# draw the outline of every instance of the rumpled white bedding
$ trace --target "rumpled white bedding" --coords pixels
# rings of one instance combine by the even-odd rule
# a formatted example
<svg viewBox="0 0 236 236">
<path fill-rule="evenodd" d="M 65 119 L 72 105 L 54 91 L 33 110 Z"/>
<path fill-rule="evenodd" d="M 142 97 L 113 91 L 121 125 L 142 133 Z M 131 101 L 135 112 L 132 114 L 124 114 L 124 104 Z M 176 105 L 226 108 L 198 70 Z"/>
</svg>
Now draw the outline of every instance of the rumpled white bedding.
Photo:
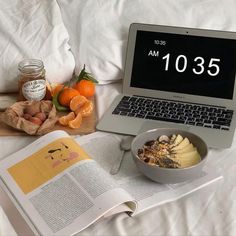
<svg viewBox="0 0 236 236">
<path fill-rule="evenodd" d="M 111 236 L 115 235 L 140 236 L 173 235 L 186 236 L 184 235 L 199 236 L 232 236 L 236 235 L 236 206 L 235 202 L 236 196 L 236 137 L 235 137 L 231 148 L 222 150 L 211 149 L 209 153 L 209 159 L 207 164 L 219 169 L 223 173 L 224 179 L 221 181 L 207 187 L 179 200 L 154 208 L 134 217 L 128 217 L 125 213 L 101 220 L 78 234 L 83 236 L 92 235 Z M 19 235 L 31 235 L 30 231 L 17 211 L 2 190 L 0 192 L 0 205 L 4 211 L 14 228 L 13 230 L 9 225 L 7 220 L 2 211 L 0 209 L 0 219 L 3 219 L 0 224 L 0 234 L 8 236 L 13 235 L 15 230 Z M 121 82 L 97 87 L 96 97 L 98 112 L 99 119 L 112 100 L 121 90 Z M 0 146 L 1 147 L 0 159 L 32 142 L 35 138 L 31 137 L 2 137 L 0 140 Z"/>
<path fill-rule="evenodd" d="M 104 0 L 88 0 L 84 1 L 72 0 L 56 0 L 60 6 L 64 22 L 70 36 L 70 42 L 73 54 L 76 58 L 76 67 L 78 71 L 84 63 L 96 75 L 101 83 L 107 83 L 122 78 L 126 43 L 127 38 L 128 24 L 135 21 L 140 22 L 182 26 L 236 31 L 236 0 L 230 0 L 144 0 L 114 0 L 110 1 Z M 236 236 L 236 136 L 231 148 L 222 150 L 210 149 L 208 165 L 212 165 L 221 171 L 224 177 L 223 181 L 199 191 L 179 200 L 152 209 L 132 218 L 124 214 L 101 220 L 78 234 L 85 236 L 95 235 L 108 236 L 112 235 L 143 236 L 187 236 Z M 31 232 L 5 193 L 0 188 L 0 235 L 8 236 L 15 235 L 15 230 L 18 235 L 31 235 Z M 104 113 L 112 100 L 121 90 L 121 83 L 113 83 L 97 87 L 96 95 L 98 118 Z M 0 159 L 32 142 L 35 137 L 0 137 Z M 145 2 L 146 8 L 138 7 Z M 117 29 L 122 34 L 116 34 L 115 29 Z M 107 50 L 102 50 L 105 44 Z M 96 55 L 93 50 L 97 49 Z M 150 15 L 146 13 L 154 12 Z M 75 23 L 71 20 L 75 18 Z"/>
</svg>

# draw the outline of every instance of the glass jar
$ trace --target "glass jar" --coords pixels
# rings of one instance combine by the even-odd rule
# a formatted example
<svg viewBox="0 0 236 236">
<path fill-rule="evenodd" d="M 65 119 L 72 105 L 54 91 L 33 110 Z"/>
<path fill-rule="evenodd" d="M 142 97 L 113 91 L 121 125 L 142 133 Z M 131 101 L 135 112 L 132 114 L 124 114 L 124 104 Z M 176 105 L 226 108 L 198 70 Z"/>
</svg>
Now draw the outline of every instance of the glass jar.
<svg viewBox="0 0 236 236">
<path fill-rule="evenodd" d="M 19 75 L 18 82 L 19 92 L 19 96 L 18 100 L 20 101 L 25 100 L 33 100 L 38 101 L 43 100 L 46 94 L 46 85 L 45 72 L 44 65 L 42 61 L 37 59 L 25 59 L 18 64 Z"/>
</svg>

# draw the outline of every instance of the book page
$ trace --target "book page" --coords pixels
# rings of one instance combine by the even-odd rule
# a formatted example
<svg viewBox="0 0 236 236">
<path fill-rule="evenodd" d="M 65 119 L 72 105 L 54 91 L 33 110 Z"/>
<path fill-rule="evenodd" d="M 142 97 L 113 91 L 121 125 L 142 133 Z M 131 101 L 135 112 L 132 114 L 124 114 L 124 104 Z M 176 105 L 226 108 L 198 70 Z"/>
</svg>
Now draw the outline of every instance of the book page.
<svg viewBox="0 0 236 236">
<path fill-rule="evenodd" d="M 111 178 L 108 173 L 101 168 L 84 150 L 77 142 L 63 131 L 55 131 L 39 138 L 34 142 L 28 146 L 1 161 L 0 168 L 1 179 L 24 213 L 34 226 L 38 234 L 49 235 L 70 235 L 80 231 L 97 220 L 102 216 L 107 214 L 111 211 L 116 212 L 115 208 L 121 205 L 123 210 L 128 210 L 133 211 L 135 207 L 134 199 Z M 125 209 L 123 203 L 127 203 Z"/>
<path fill-rule="evenodd" d="M 175 184 L 161 184 L 150 180 L 139 172 L 132 158 L 131 152 L 126 152 L 119 172 L 115 175 L 110 175 L 114 182 L 133 196 L 137 200 L 138 208 L 134 214 L 137 214 L 143 211 L 158 205 L 175 200 L 193 192 L 219 180 L 223 178 L 215 169 L 211 169 L 205 166 L 199 178 L 193 180 Z M 84 148 L 108 174 L 114 162 L 122 152 L 119 146 L 122 136 L 123 135 L 111 134 L 102 132 L 98 132 L 82 137 L 76 139 Z"/>
</svg>

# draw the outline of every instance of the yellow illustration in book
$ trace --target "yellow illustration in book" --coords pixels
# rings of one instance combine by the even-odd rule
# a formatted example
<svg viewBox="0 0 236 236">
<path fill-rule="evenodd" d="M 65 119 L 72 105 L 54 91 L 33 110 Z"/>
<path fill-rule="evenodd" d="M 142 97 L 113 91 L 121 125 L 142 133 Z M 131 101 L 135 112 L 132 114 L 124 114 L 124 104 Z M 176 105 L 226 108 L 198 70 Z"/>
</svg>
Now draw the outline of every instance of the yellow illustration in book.
<svg viewBox="0 0 236 236">
<path fill-rule="evenodd" d="M 71 138 L 61 138 L 49 144 L 33 154 L 8 169 L 8 171 L 13 178 L 24 193 L 26 194 L 32 191 L 52 178 L 67 168 L 78 162 L 82 160 L 91 159 L 87 153 L 80 147 L 76 141 Z"/>
</svg>

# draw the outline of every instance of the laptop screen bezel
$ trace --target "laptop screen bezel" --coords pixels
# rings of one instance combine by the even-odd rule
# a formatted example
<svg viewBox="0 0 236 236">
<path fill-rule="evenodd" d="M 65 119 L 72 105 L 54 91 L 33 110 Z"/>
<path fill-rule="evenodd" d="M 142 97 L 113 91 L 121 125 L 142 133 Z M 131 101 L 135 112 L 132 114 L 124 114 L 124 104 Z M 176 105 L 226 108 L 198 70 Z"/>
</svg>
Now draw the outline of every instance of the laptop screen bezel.
<svg viewBox="0 0 236 236">
<path fill-rule="evenodd" d="M 181 93 L 170 92 L 140 88 L 132 87 L 130 86 L 132 70 L 134 57 L 136 37 L 138 30 L 143 31 L 170 33 L 177 34 L 197 36 L 202 36 L 215 38 L 234 39 L 236 40 L 236 32 L 222 31 L 203 29 L 198 29 L 181 27 L 169 26 L 157 25 L 134 23 L 130 25 L 126 54 L 125 70 L 123 82 L 123 93 L 128 94 L 142 96 L 174 100 L 185 102 L 190 102 L 204 104 L 208 104 L 232 108 L 236 106 L 236 90 L 234 86 L 233 100 L 209 97 L 205 96 L 193 95 Z"/>
</svg>

